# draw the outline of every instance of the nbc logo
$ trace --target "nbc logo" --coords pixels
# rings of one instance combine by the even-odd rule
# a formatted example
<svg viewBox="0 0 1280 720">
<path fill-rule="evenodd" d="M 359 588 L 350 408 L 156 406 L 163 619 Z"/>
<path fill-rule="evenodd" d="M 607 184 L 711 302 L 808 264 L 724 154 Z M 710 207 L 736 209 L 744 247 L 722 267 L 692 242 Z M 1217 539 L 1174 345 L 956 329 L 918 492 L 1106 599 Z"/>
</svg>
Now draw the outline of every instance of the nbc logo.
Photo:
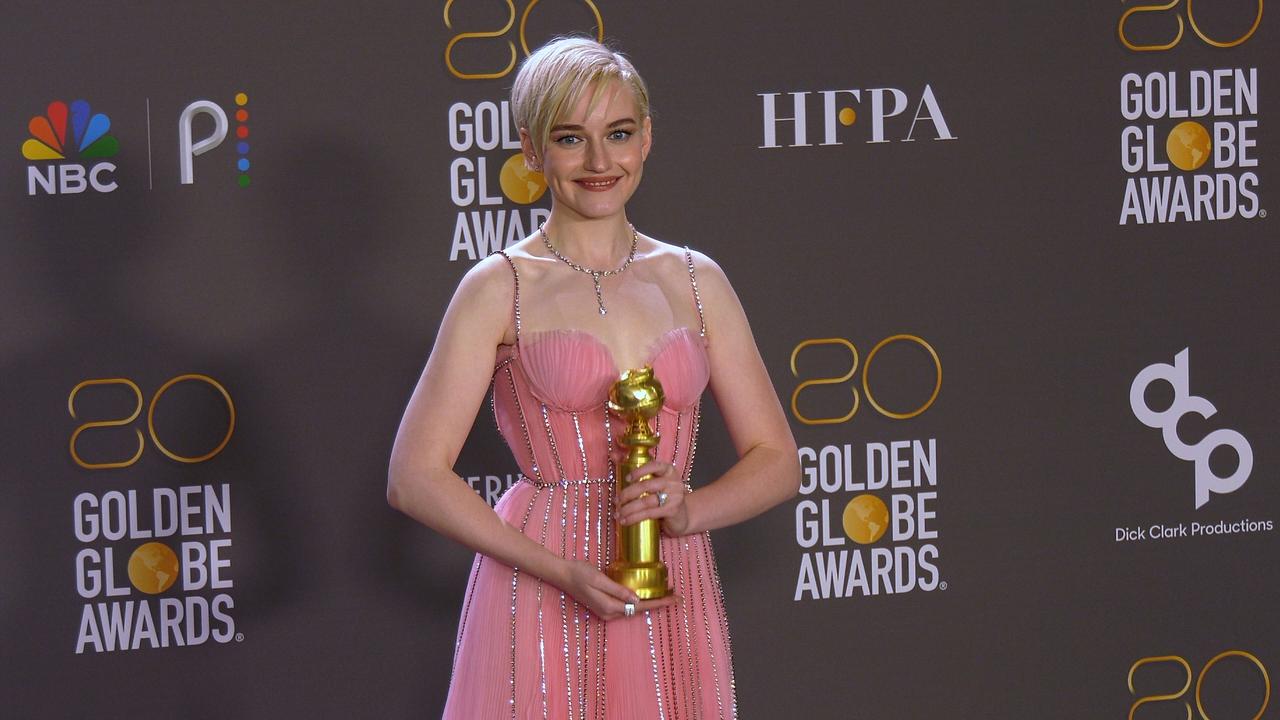
<svg viewBox="0 0 1280 720">
<path fill-rule="evenodd" d="M 87 100 L 76 100 L 69 105 L 57 100 L 49 104 L 45 114 L 32 117 L 28 125 L 30 136 L 22 145 L 22 155 L 26 160 L 45 163 L 28 165 L 28 195 L 35 196 L 38 190 L 50 195 L 83 193 L 89 188 L 104 193 L 114 191 L 118 186 L 110 174 L 116 171 L 115 164 L 106 160 L 115 156 L 120 148 L 117 139 L 108 133 L 111 124 L 108 116 L 102 113 L 93 113 Z M 47 162 L 68 160 L 72 158 L 84 161 L 100 160 L 88 166 L 82 162 Z"/>
</svg>

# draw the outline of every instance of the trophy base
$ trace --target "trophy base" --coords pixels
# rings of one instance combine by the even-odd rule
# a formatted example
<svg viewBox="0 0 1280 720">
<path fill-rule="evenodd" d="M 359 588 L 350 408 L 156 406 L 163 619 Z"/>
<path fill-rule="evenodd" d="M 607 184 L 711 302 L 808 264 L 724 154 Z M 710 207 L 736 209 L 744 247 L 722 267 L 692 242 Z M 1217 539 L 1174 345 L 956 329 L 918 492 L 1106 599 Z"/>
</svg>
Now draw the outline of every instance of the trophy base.
<svg viewBox="0 0 1280 720">
<path fill-rule="evenodd" d="M 638 563 L 629 563 L 617 561 L 608 566 L 606 572 L 610 578 L 634 591 L 641 600 L 661 599 L 671 593 L 667 585 L 667 568 L 662 562 Z"/>
</svg>

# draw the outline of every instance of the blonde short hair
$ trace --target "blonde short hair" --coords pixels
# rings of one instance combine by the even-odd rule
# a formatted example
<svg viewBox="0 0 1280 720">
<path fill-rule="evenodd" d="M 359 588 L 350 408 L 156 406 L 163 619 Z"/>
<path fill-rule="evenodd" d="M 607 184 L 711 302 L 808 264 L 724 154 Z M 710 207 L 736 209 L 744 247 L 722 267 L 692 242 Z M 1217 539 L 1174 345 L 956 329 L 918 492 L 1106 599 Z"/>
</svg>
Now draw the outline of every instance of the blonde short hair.
<svg viewBox="0 0 1280 720">
<path fill-rule="evenodd" d="M 646 83 L 625 56 L 594 40 L 582 37 L 561 37 L 553 40 L 534 51 L 521 65 L 511 91 L 511 104 L 516 126 L 529 132 L 536 152 L 541 153 L 549 137 L 550 130 L 579 100 L 585 88 L 593 88 L 591 107 L 596 104 L 608 80 L 619 80 L 631 88 L 635 97 L 641 120 L 649 115 L 649 99 Z"/>
</svg>

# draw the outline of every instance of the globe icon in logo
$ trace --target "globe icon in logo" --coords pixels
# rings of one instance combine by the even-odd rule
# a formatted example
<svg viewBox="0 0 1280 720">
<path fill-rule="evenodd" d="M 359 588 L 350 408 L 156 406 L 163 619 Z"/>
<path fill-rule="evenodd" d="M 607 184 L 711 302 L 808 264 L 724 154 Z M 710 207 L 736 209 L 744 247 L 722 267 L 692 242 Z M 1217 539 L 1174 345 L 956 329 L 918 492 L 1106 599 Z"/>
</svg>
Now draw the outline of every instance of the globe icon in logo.
<svg viewBox="0 0 1280 720">
<path fill-rule="evenodd" d="M 1208 159 L 1211 149 L 1211 141 L 1208 131 L 1199 123 L 1192 121 L 1184 121 L 1176 126 L 1170 131 L 1166 144 L 1166 150 L 1170 160 L 1175 166 L 1184 171 L 1191 171 L 1200 168 Z"/>
<path fill-rule="evenodd" d="M 524 154 L 516 153 L 507 159 L 500 171 L 499 178 L 499 183 L 504 195 L 514 202 L 527 205 L 533 203 L 541 197 L 547 188 L 545 180 L 540 172 L 530 170 L 525 166 Z"/>
<path fill-rule="evenodd" d="M 843 513 L 843 525 L 845 532 L 854 542 L 865 545 L 876 542 L 884 535 L 889 523 L 889 515 L 887 507 L 883 501 L 874 495 L 862 494 L 849 501 Z"/>
<path fill-rule="evenodd" d="M 141 592 L 154 595 L 164 592 L 172 586 L 178 577 L 179 565 L 176 555 L 170 547 L 161 542 L 149 542 L 138 547 L 131 555 L 128 564 L 128 573 L 131 583 Z"/>
</svg>

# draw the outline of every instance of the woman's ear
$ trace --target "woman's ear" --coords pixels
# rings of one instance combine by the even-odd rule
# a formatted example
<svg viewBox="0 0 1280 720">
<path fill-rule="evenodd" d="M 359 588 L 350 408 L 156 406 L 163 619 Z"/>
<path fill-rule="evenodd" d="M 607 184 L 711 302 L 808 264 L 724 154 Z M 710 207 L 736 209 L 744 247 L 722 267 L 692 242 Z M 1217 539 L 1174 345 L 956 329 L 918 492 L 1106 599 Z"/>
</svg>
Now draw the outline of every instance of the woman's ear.
<svg viewBox="0 0 1280 720">
<path fill-rule="evenodd" d="M 540 172 L 542 165 L 534 146 L 532 138 L 527 129 L 528 128 L 520 128 L 519 132 L 522 151 L 526 167 L 531 171 Z"/>
</svg>

